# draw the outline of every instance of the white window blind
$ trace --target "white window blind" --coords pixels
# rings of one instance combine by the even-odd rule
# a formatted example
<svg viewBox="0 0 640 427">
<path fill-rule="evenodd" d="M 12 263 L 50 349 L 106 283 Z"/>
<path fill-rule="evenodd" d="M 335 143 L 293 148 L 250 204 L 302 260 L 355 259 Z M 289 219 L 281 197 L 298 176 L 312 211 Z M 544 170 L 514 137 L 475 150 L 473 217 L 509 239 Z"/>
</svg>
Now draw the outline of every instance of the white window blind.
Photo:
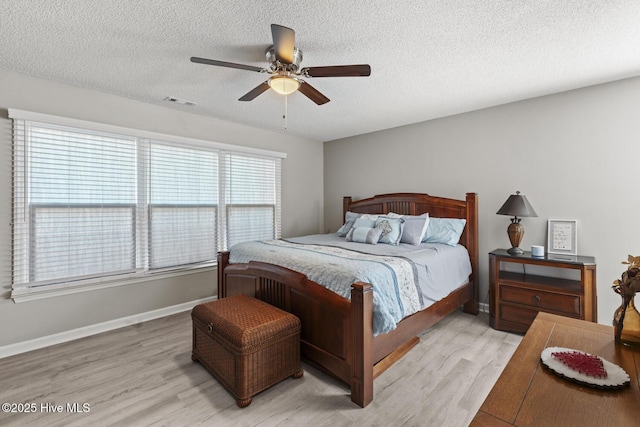
<svg viewBox="0 0 640 427">
<path fill-rule="evenodd" d="M 228 242 L 229 247 L 239 242 L 266 239 L 272 239 L 280 236 L 280 184 L 280 164 L 279 159 L 260 158 L 243 155 L 227 154 L 225 163 L 226 215 L 226 223 Z"/>
<path fill-rule="evenodd" d="M 36 286 L 72 277 L 77 279 L 136 271 L 136 148 L 134 139 L 119 136 L 71 130 L 47 124 L 22 122 L 15 125 L 15 139 L 26 143 L 16 149 L 16 177 L 14 220 L 14 284 L 29 283 Z"/>
<path fill-rule="evenodd" d="M 149 210 L 150 214 L 149 241 L 149 268 L 156 269 L 210 261 L 218 249 L 217 233 L 218 179 L 218 153 L 195 148 L 170 146 L 159 143 L 152 143 L 149 150 Z"/>
<path fill-rule="evenodd" d="M 176 137 L 134 131 L 102 125 L 78 122 L 85 127 L 70 126 L 66 118 L 62 124 L 25 119 L 19 110 L 9 110 L 14 123 L 13 172 L 14 177 L 12 269 L 13 297 L 16 301 L 25 296 L 72 288 L 82 290 L 143 276 L 153 272 L 168 272 L 213 264 L 217 251 L 240 241 L 276 238 L 280 237 L 280 156 L 265 155 L 258 150 L 240 153 L 195 140 L 183 141 Z"/>
</svg>

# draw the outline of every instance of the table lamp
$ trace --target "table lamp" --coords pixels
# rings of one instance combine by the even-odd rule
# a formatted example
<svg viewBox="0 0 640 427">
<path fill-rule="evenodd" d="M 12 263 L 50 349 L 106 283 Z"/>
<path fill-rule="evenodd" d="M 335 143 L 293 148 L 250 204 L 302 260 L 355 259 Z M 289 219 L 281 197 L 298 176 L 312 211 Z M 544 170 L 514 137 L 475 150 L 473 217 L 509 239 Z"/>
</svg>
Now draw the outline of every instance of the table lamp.
<svg viewBox="0 0 640 427">
<path fill-rule="evenodd" d="M 510 195 L 502 207 L 498 210 L 497 214 L 513 216 L 513 217 L 507 231 L 512 247 L 506 251 L 512 255 L 521 255 L 525 252 L 519 248 L 520 243 L 524 235 L 524 228 L 519 217 L 537 217 L 537 215 L 525 196 L 516 191 L 516 195 Z"/>
</svg>

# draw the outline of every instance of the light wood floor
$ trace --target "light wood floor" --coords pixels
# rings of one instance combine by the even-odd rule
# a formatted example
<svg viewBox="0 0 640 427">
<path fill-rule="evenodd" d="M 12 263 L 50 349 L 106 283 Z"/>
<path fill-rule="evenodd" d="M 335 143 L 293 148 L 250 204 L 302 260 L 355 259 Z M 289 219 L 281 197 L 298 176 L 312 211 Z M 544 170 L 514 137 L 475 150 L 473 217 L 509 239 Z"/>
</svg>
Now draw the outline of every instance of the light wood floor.
<svg viewBox="0 0 640 427">
<path fill-rule="evenodd" d="M 490 329 L 486 313 L 475 316 L 457 312 L 421 335 L 421 342 L 401 360 L 374 381 L 374 402 L 362 409 L 351 402 L 345 385 L 303 362 L 305 374 L 300 380 L 288 379 L 256 396 L 249 407 L 240 410 L 233 399 L 198 363 L 191 362 L 191 313 L 183 313 L 0 360 L 0 402 L 35 404 L 36 413 L 22 414 L 0 412 L 0 425 L 93 426 L 107 425 L 164 426 L 202 425 L 229 426 L 431 426 L 467 426 L 518 345 L 522 337 Z M 67 413 L 67 404 L 87 404 L 89 412 Z M 47 404 L 63 406 L 63 413 L 46 412 Z"/>
</svg>

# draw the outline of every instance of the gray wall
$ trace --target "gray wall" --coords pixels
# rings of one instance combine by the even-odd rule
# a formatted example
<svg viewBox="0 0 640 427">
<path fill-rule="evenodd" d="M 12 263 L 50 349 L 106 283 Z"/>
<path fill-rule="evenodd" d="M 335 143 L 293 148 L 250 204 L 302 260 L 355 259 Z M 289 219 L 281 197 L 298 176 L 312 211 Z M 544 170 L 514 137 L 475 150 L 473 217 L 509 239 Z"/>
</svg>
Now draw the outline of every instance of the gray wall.
<svg viewBox="0 0 640 427">
<path fill-rule="evenodd" d="M 506 231 L 510 218 L 495 214 L 510 194 L 518 190 L 525 194 L 539 216 L 523 219 L 525 234 L 521 247 L 527 249 L 533 244 L 546 245 L 547 219 L 578 219 L 578 250 L 580 254 L 595 256 L 597 261 L 598 323 L 610 324 L 614 310 L 620 305 L 620 297 L 611 290 L 612 281 L 621 274 L 623 267 L 620 263 L 629 254 L 640 255 L 640 230 L 635 222 L 640 211 L 640 199 L 637 195 L 638 171 L 637 163 L 640 156 L 640 77 L 486 109 L 325 143 L 325 228 L 334 231 L 341 224 L 342 196 L 349 195 L 358 198 L 389 192 L 427 192 L 433 195 L 461 198 L 470 191 L 479 193 L 480 293 L 482 302 L 487 302 L 488 278 L 488 252 L 496 248 L 510 247 Z"/>
<path fill-rule="evenodd" d="M 212 296 L 216 293 L 216 272 L 200 273 L 87 292 L 16 304 L 9 297 L 11 286 L 9 281 L 11 264 L 11 123 L 7 116 L 7 108 L 14 108 L 205 140 L 284 152 L 289 156 L 283 162 L 283 236 L 319 233 L 324 225 L 323 192 L 322 143 L 296 137 L 282 133 L 270 132 L 172 109 L 155 106 L 103 93 L 55 83 L 22 75 L 0 71 L 0 201 L 0 279 L 0 346 L 20 342 Z"/>
</svg>

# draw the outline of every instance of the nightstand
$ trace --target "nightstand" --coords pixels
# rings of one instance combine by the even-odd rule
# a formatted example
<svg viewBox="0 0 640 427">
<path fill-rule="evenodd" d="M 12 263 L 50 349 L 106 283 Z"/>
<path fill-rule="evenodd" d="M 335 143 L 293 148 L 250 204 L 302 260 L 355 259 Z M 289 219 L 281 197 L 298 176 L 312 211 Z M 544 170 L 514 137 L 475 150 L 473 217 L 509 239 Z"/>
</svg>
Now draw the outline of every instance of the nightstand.
<svg viewBox="0 0 640 427">
<path fill-rule="evenodd" d="M 597 321 L 596 270 L 595 258 L 590 256 L 578 256 L 547 254 L 543 257 L 533 257 L 529 251 L 521 255 L 511 255 L 504 249 L 497 249 L 489 253 L 490 281 L 490 325 L 496 329 L 512 332 L 525 333 L 539 311 L 595 322 Z M 545 267 L 544 272 L 550 275 L 531 274 L 531 270 L 538 269 L 537 267 Z"/>
</svg>

